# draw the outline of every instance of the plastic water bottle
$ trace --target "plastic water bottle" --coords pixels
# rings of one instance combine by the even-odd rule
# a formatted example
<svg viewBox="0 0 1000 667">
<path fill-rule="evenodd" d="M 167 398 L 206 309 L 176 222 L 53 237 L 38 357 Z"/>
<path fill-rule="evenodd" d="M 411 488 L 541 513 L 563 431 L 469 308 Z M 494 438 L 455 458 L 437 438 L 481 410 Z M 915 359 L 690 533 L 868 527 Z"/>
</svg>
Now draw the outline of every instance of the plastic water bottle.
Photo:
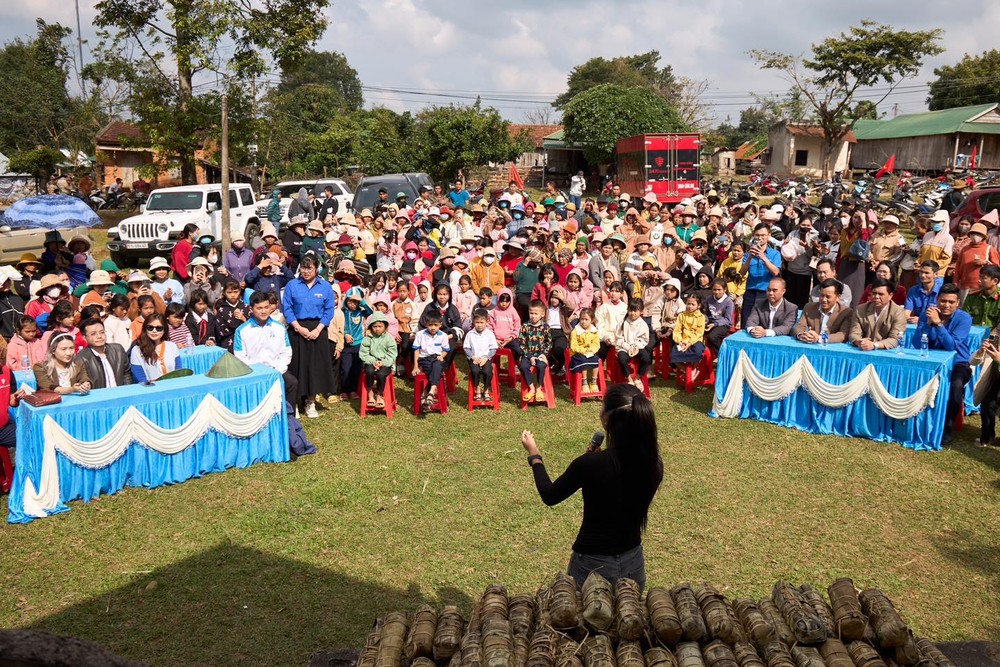
<svg viewBox="0 0 1000 667">
<path fill-rule="evenodd" d="M 31 366 L 30 364 L 30 360 L 28 355 L 23 355 L 21 359 L 21 370 L 30 370 Z"/>
<path fill-rule="evenodd" d="M 926 333 L 921 335 L 920 344 L 920 351 L 921 357 L 928 357 L 928 350 L 929 344 L 928 337 Z"/>
<path fill-rule="evenodd" d="M 829 337 L 828 333 L 826 329 L 825 328 L 822 332 L 821 337 L 821 346 L 825 348 L 828 344 Z"/>
</svg>

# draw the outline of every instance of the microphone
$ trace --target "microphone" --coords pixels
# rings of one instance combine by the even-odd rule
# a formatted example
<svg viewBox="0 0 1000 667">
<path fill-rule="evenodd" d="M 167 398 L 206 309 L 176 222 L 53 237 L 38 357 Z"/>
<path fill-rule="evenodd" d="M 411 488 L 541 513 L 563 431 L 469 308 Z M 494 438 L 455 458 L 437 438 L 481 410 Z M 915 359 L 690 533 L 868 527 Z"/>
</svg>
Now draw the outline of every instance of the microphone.
<svg viewBox="0 0 1000 667">
<path fill-rule="evenodd" d="M 598 450 L 602 444 L 605 438 L 605 434 L 600 431 L 596 431 L 593 435 L 587 449 L 588 452 L 593 452 Z"/>
</svg>

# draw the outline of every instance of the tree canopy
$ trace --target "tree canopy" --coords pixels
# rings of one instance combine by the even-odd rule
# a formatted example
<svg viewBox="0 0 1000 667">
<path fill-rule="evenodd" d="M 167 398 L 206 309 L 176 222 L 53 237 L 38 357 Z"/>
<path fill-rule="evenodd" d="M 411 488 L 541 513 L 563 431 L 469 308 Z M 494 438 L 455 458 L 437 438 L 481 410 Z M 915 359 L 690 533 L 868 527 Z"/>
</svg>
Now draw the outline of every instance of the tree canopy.
<svg viewBox="0 0 1000 667">
<path fill-rule="evenodd" d="M 649 93 L 648 89 L 640 87 L 630 87 L 608 83 L 594 87 L 575 96 L 566 106 L 563 116 L 566 141 L 583 145 L 585 158 L 592 163 L 607 162 L 613 154 L 618 139 L 644 133 L 683 131 L 690 129 L 677 112 L 660 97 Z"/>
<path fill-rule="evenodd" d="M 1000 50 L 989 50 L 977 56 L 967 54 L 955 65 L 938 67 L 934 71 L 936 79 L 930 83 L 929 96 L 927 100 L 930 111 L 962 106 L 1000 102 Z"/>
<path fill-rule="evenodd" d="M 654 50 L 642 54 L 617 57 L 609 60 L 602 57 L 595 57 L 576 67 L 570 72 L 567 82 L 567 91 L 558 97 L 553 103 L 554 108 L 563 109 L 578 94 L 600 85 L 612 83 L 627 87 L 644 87 L 656 90 L 666 96 L 674 93 L 676 84 L 671 66 L 659 67 L 660 53 Z"/>
<path fill-rule="evenodd" d="M 906 31 L 865 20 L 858 26 L 851 27 L 848 33 L 828 38 L 812 46 L 811 56 L 801 59 L 774 51 L 752 50 L 750 55 L 762 68 L 780 71 L 809 104 L 817 122 L 824 131 L 823 156 L 824 172 L 829 175 L 834 150 L 852 128 L 857 120 L 870 114 L 871 106 L 858 103 L 856 96 L 860 89 L 871 88 L 879 84 L 886 86 L 884 95 L 874 103 L 875 107 L 886 98 L 900 81 L 917 73 L 925 57 L 943 52 L 938 43 L 943 32 L 939 29 L 924 31 Z"/>
<path fill-rule="evenodd" d="M 49 24 L 38 18 L 36 36 L 29 40 L 15 39 L 0 49 L 0 107 L 0 149 L 9 153 L 32 150 L 43 145 L 58 146 L 63 138 L 63 134 L 72 121 L 72 102 L 66 87 L 69 57 L 63 42 L 70 30 L 58 24 Z"/>
<path fill-rule="evenodd" d="M 184 183 L 194 182 L 194 150 L 220 133 L 216 102 L 223 89 L 238 96 L 246 94 L 246 81 L 267 71 L 268 58 L 284 69 L 292 69 L 326 28 L 321 15 L 329 0 L 268 0 L 263 7 L 250 0 L 231 2 L 224 0 L 101 0 L 97 5 L 96 25 L 102 28 L 101 41 L 95 51 L 95 63 L 87 72 L 93 80 L 113 79 L 127 85 L 127 104 L 135 119 L 159 154 L 180 165 Z M 213 73 L 225 82 L 208 91 L 197 93 L 193 78 L 200 73 Z M 239 154 L 239 143 L 249 143 L 254 138 L 248 133 L 233 133 L 235 154 Z M 235 99 L 234 112 L 249 107 Z M 230 114 L 237 123 L 241 120 L 237 114 Z"/>
</svg>

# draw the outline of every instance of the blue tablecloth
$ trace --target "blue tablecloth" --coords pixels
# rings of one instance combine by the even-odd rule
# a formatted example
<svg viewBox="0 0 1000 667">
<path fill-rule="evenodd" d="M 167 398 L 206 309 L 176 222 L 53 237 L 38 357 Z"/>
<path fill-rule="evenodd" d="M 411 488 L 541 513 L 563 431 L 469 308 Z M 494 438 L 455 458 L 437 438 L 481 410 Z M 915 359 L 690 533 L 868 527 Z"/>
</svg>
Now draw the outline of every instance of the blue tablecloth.
<svg viewBox="0 0 1000 667">
<path fill-rule="evenodd" d="M 188 348 L 180 349 L 178 358 L 179 368 L 191 369 L 196 375 L 206 373 L 219 359 L 227 351 L 223 348 L 218 346 L 206 346 L 202 345 Z"/>
<path fill-rule="evenodd" d="M 964 405 L 966 415 L 979 413 L 979 406 L 974 404 L 974 393 L 975 387 L 981 377 L 983 365 L 976 365 L 971 367 L 972 377 L 970 381 L 966 386 Z M 969 346 L 970 354 L 978 350 L 990 332 L 990 328 L 983 326 L 973 326 L 970 331 Z M 905 331 L 904 346 L 919 349 L 919 342 L 912 340 L 918 325 L 908 324 Z"/>
<path fill-rule="evenodd" d="M 60 404 L 39 408 L 22 403 L 17 414 L 17 446 L 14 479 L 9 498 L 9 523 L 25 523 L 36 518 L 25 513 L 24 496 L 28 479 L 38 490 L 42 474 L 44 448 L 43 421 L 49 416 L 73 438 L 91 443 L 107 435 L 130 407 L 134 407 L 160 428 L 177 429 L 189 421 L 209 393 L 231 412 L 246 415 L 263 404 L 266 395 L 279 385 L 283 407 L 283 380 L 278 372 L 263 366 L 254 366 L 252 374 L 230 379 L 214 379 L 199 375 L 167 381 L 151 386 L 134 385 L 94 391 L 85 396 L 66 396 Z M 258 462 L 283 462 L 289 460 L 288 425 L 285 409 L 279 409 L 258 432 L 245 438 L 233 437 L 215 430 L 213 426 L 190 446 L 175 454 L 162 454 L 139 443 L 131 443 L 120 458 L 102 468 L 90 469 L 77 464 L 57 449 L 55 454 L 58 473 L 59 503 L 48 514 L 69 511 L 66 502 L 77 499 L 88 501 L 102 494 L 112 494 L 128 486 L 153 488 L 236 467 L 247 467 Z"/>
<path fill-rule="evenodd" d="M 838 385 L 844 384 L 856 377 L 869 365 L 873 365 L 883 385 L 894 397 L 909 397 L 937 375 L 940 379 L 934 406 L 925 409 L 911 419 L 898 421 L 886 416 L 867 394 L 850 404 L 836 409 L 822 406 L 802 386 L 781 401 L 769 402 L 758 397 L 745 387 L 739 418 L 760 420 L 813 433 L 832 434 L 896 442 L 910 448 L 921 450 L 938 450 L 943 432 L 950 374 L 955 353 L 931 350 L 925 359 L 917 350 L 907 349 L 899 356 L 895 350 L 864 352 L 846 344 L 833 344 L 826 347 L 802 343 L 790 337 L 778 337 L 754 339 L 744 332 L 739 332 L 725 339 L 719 355 L 715 389 L 716 401 L 725 396 L 740 353 L 745 352 L 757 370 L 766 377 L 777 377 L 786 371 L 804 354 L 824 381 Z"/>
</svg>

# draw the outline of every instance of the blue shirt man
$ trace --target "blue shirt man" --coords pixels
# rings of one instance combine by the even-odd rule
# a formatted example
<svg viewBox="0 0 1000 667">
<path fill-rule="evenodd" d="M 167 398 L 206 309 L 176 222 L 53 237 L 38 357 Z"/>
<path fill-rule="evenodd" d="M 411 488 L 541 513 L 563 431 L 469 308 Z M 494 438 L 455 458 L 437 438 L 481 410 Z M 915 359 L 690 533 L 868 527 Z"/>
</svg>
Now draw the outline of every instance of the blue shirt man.
<svg viewBox="0 0 1000 667">
<path fill-rule="evenodd" d="M 939 269 L 938 263 L 929 260 L 921 264 L 918 284 L 908 290 L 905 305 L 908 323 L 913 324 L 923 321 L 923 317 L 927 308 L 937 303 L 939 293 L 944 282 L 944 278 L 936 276 Z"/>
<path fill-rule="evenodd" d="M 464 184 L 462 180 L 457 180 L 454 185 L 453 189 L 448 192 L 448 198 L 454 207 L 460 207 L 465 208 L 472 197 L 464 188 Z"/>
<path fill-rule="evenodd" d="M 929 347 L 933 349 L 955 352 L 955 358 L 950 378 L 950 387 L 942 445 L 948 444 L 951 440 L 954 421 L 963 405 L 965 388 L 972 375 L 969 360 L 969 349 L 968 340 L 972 324 L 972 316 L 959 308 L 960 298 L 958 285 L 948 284 L 940 288 L 936 305 L 928 306 L 915 334 L 914 341 L 919 346 L 923 335 L 927 335 Z"/>
</svg>

